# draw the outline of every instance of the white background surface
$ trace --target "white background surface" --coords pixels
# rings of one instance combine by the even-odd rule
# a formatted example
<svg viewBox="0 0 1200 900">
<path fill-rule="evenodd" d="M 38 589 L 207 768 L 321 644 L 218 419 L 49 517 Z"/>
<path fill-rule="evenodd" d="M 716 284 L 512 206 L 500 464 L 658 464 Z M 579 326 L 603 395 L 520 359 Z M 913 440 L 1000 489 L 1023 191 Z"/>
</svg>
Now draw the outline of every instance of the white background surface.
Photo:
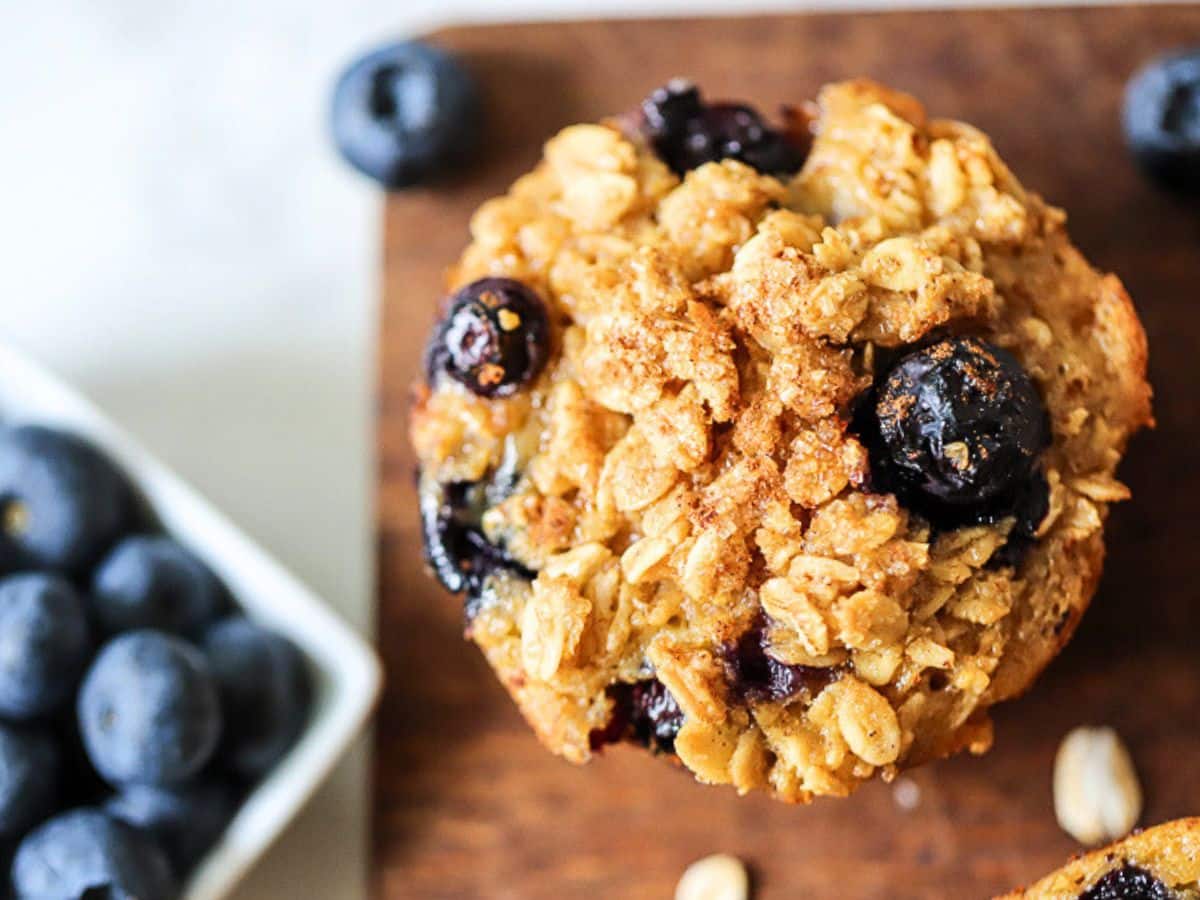
<svg viewBox="0 0 1200 900">
<path fill-rule="evenodd" d="M 371 400 L 380 194 L 337 163 L 325 127 L 327 94 L 339 65 L 368 45 L 457 20 L 748 10 L 747 4 L 718 0 L 503 0 L 5 0 L 0 15 L 0 333 L 68 378 L 139 437 L 356 624 L 368 629 L 371 619 Z M 238 893 L 239 900 L 335 900 L 365 896 L 364 754 L 360 747 Z M 796 8 L 795 3 L 766 2 L 754 8 Z M 829 0 L 815 5 L 881 5 Z"/>
</svg>

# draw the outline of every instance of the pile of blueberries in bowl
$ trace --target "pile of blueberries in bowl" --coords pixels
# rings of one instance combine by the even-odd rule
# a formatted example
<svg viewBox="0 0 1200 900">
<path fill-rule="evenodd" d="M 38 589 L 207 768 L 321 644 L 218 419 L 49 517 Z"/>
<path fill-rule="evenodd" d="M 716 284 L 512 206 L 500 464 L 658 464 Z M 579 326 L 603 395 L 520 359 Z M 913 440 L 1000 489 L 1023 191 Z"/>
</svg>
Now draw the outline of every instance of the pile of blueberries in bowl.
<svg viewBox="0 0 1200 900">
<path fill-rule="evenodd" d="M 124 474 L 92 445 L 71 434 L 35 425 L 0 426 L 0 853 L 0 896 L 46 900 L 100 898 L 171 900 L 194 865 L 215 843 L 251 786 L 281 760 L 305 727 L 313 690 L 307 662 L 291 642 L 243 616 L 221 581 L 205 563 L 158 527 Z"/>
</svg>

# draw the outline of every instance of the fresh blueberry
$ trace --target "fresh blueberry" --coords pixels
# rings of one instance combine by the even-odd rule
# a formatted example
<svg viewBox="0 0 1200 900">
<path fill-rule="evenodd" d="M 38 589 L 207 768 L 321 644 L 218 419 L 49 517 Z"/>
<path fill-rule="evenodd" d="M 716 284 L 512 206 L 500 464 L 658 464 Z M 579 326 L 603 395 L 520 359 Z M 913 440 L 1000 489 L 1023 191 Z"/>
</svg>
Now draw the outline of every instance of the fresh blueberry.
<svg viewBox="0 0 1200 900">
<path fill-rule="evenodd" d="M 104 809 L 112 817 L 148 834 L 163 848 L 178 875 L 186 874 L 215 844 L 237 809 L 238 797 L 232 787 L 223 783 L 209 781 L 174 789 L 137 785 L 127 787 L 108 801 Z"/>
<path fill-rule="evenodd" d="M 53 812 L 58 793 L 58 784 L 61 760 L 59 750 L 53 739 L 41 732 L 23 730 L 7 724 L 0 724 L 0 840 L 7 841 L 18 838 Z"/>
<path fill-rule="evenodd" d="M 1126 862 L 1124 865 L 1105 874 L 1090 888 L 1079 896 L 1078 900 L 1172 900 L 1176 895 L 1162 881 L 1146 870 Z"/>
<path fill-rule="evenodd" d="M 56 575 L 29 573 L 9 576 L 0 580 L 0 716 L 20 721 L 49 715 L 66 703 L 77 685 L 90 653 L 89 631 L 83 602 L 69 582 Z"/>
<path fill-rule="evenodd" d="M 91 607 L 93 618 L 102 632 L 109 635 L 142 628 L 150 628 L 187 636 L 196 634 L 224 611 L 226 597 L 223 585 L 205 563 L 173 539 L 163 536 L 138 535 L 126 538 L 114 548 L 95 571 L 92 584 Z"/>
<path fill-rule="evenodd" d="M 18 426 L 0 430 L 0 539 L 0 556 L 14 559 L 19 567 L 79 572 L 91 565 L 116 541 L 129 524 L 133 509 L 132 490 L 124 475 L 94 447 L 75 435 L 39 426 Z"/>
<path fill-rule="evenodd" d="M 788 175 L 801 169 L 807 154 L 806 142 L 794 134 L 769 128 L 756 111 L 745 105 L 728 103 L 706 104 L 695 85 L 683 79 L 675 79 L 652 93 L 641 105 L 646 134 L 658 155 L 672 170 L 681 175 L 706 163 L 726 159 L 738 160 L 765 174 Z"/>
<path fill-rule="evenodd" d="M 443 50 L 417 42 L 402 42 L 381 47 L 353 62 L 339 77 L 332 101 L 332 129 L 339 151 L 355 168 L 389 188 L 400 188 L 423 182 L 461 163 L 478 149 L 482 107 L 474 80 L 458 61 Z"/>
<path fill-rule="evenodd" d="M 127 633 L 112 640 L 102 649 L 86 675 L 78 699 L 78 716 L 83 742 L 93 766 L 111 784 L 177 785 L 199 772 L 212 757 L 221 734 L 222 717 L 216 685 L 202 653 L 180 639 L 160 632 L 146 630 Z"/>
<path fill-rule="evenodd" d="M 1124 99 L 1123 120 L 1126 137 L 1133 155 L 1146 172 L 1162 184 L 1191 193 L 1200 192 L 1200 47 L 1156 59 L 1136 73 L 1127 86 Z"/>
<path fill-rule="evenodd" d="M 240 616 L 232 616 L 211 626 L 204 635 L 203 648 L 219 691 L 227 722 L 218 757 L 232 773 L 248 779 L 260 777 L 272 768 L 295 742 L 305 725 L 311 698 L 311 686 L 305 661 L 296 647 L 287 639 Z"/>
<path fill-rule="evenodd" d="M 17 900 L 171 900 L 178 896 L 178 890 L 166 856 L 150 838 L 99 810 L 84 808 L 60 814 L 26 836 L 19 846 L 12 864 L 12 885 Z"/>
<path fill-rule="evenodd" d="M 900 357 L 878 385 L 860 425 L 870 451 L 874 481 L 938 524 L 957 524 L 968 521 L 992 521 L 1011 512 L 1050 439 L 1049 420 L 1035 385 L 1010 353 L 972 337 L 952 337 L 921 347 Z"/>
<path fill-rule="evenodd" d="M 432 380 L 443 370 L 477 395 L 485 397 L 508 397 L 533 381 L 544 365 L 548 356 L 549 324 L 545 305 L 536 293 L 519 281 L 499 277 L 481 279 L 464 286 L 450 299 L 447 314 L 434 333 L 426 361 Z"/>
</svg>

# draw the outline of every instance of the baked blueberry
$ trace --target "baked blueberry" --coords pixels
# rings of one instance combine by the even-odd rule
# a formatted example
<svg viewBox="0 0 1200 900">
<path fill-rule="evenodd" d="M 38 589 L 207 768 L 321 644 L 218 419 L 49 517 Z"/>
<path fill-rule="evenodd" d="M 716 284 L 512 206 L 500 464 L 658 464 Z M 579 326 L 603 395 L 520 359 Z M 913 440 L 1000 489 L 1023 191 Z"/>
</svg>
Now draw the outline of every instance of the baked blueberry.
<svg viewBox="0 0 1200 900">
<path fill-rule="evenodd" d="M 57 796 L 61 761 L 58 748 L 53 739 L 40 731 L 24 730 L 11 725 L 0 723 L 0 840 L 7 841 L 18 838 L 53 812 Z"/>
<path fill-rule="evenodd" d="M 1099 879 L 1097 883 L 1079 896 L 1079 900 L 1173 900 L 1175 895 L 1163 882 L 1145 869 L 1128 863 L 1109 872 Z"/>
<path fill-rule="evenodd" d="M 195 634 L 225 611 L 226 597 L 223 585 L 205 563 L 176 541 L 166 536 L 139 535 L 126 538 L 117 545 L 94 572 L 90 602 L 92 617 L 102 633 L 109 635 L 140 628 L 151 628 L 186 636 Z"/>
<path fill-rule="evenodd" d="M 60 814 L 26 836 L 19 845 L 12 866 L 12 887 L 17 900 L 173 900 L 179 893 L 166 856 L 150 838 L 96 809 L 84 808 Z"/>
<path fill-rule="evenodd" d="M 703 164 L 724 159 L 736 159 L 765 174 L 783 175 L 800 170 L 806 155 L 805 149 L 793 135 L 770 128 L 756 111 L 746 105 L 727 103 L 705 104 L 695 85 L 683 79 L 676 79 L 654 91 L 643 103 L 642 110 L 647 135 L 659 156 L 672 170 L 681 175 Z"/>
<path fill-rule="evenodd" d="M 0 547 L 0 557 L 12 558 L 19 567 L 80 572 L 95 562 L 118 538 L 128 526 L 132 515 L 132 490 L 124 475 L 93 446 L 75 435 L 40 426 L 18 426 L 0 430 Z"/>
<path fill-rule="evenodd" d="M 865 428 L 875 479 L 907 504 L 939 523 L 960 523 L 965 520 L 990 521 L 1010 511 L 1022 486 L 1030 479 L 1040 454 L 1050 441 L 1049 421 L 1036 387 L 1015 358 L 1006 351 L 973 337 L 952 337 L 921 347 L 902 356 L 879 383 L 870 405 Z"/>
<path fill-rule="evenodd" d="M 84 604 L 70 583 L 59 576 L 27 572 L 0 579 L 0 716 L 15 720 L 24 720 L 49 715 L 65 704 L 77 685 L 89 658 L 91 645 Z"/>
<path fill-rule="evenodd" d="M 196 775 L 211 760 L 221 734 L 222 715 L 216 686 L 203 653 L 181 640 L 160 632 L 145 630 L 127 633 L 110 641 L 100 652 L 85 677 L 78 699 L 78 718 L 84 745 L 95 769 L 111 784 L 175 785 Z"/>
<path fill-rule="evenodd" d="M 241 616 L 232 616 L 216 623 L 205 632 L 202 645 L 219 692 L 226 718 L 226 726 L 219 752 L 219 760 L 234 774 L 249 779 L 260 777 L 272 768 L 293 745 L 306 722 L 311 696 L 311 686 L 305 661 L 295 646 L 285 638 Z"/>
<path fill-rule="evenodd" d="M 217 781 L 203 781 L 176 789 L 139 785 L 128 786 L 105 803 L 105 811 L 114 818 L 146 833 L 166 852 L 176 874 L 181 876 L 190 870 L 214 845 L 235 813 L 238 802 L 237 794 L 231 786 Z"/>
<path fill-rule="evenodd" d="M 1127 141 L 1137 161 L 1149 175 L 1164 185 L 1192 193 L 1200 191 L 1200 47 L 1156 59 L 1136 73 L 1127 86 L 1124 99 L 1123 122 Z"/>
<path fill-rule="evenodd" d="M 462 162 L 477 149 L 481 121 L 481 106 L 474 79 L 454 57 L 440 49 L 417 42 L 402 42 L 381 47 L 353 62 L 339 77 L 332 100 L 332 131 L 340 152 L 355 168 L 389 188 L 401 188 L 427 180 Z"/>
<path fill-rule="evenodd" d="M 593 740 L 593 747 L 627 738 L 659 752 L 673 753 L 675 740 L 683 723 L 683 713 L 674 697 L 662 682 L 654 677 L 637 683 L 616 685 L 607 692 L 613 700 L 613 719 L 603 738 Z"/>
<path fill-rule="evenodd" d="M 464 286 L 451 298 L 446 316 L 436 331 L 426 361 L 434 379 L 443 370 L 480 397 L 508 397 L 534 380 L 544 365 L 548 355 L 549 325 L 545 305 L 535 292 L 519 281 L 506 278 L 484 278 Z"/>
<path fill-rule="evenodd" d="M 840 669 L 788 664 L 780 661 L 769 653 L 765 619 L 760 618 L 734 642 L 723 646 L 721 652 L 732 701 L 739 704 L 750 704 L 768 701 L 784 701 L 803 695 L 810 700 L 840 676 Z"/>
<path fill-rule="evenodd" d="M 495 482 L 442 484 L 431 478 L 421 478 L 418 492 L 425 559 L 442 585 L 452 593 L 465 593 L 464 616 L 468 623 L 473 619 L 483 599 L 486 577 L 500 571 L 508 571 L 521 578 L 532 580 L 535 574 L 512 557 L 505 549 L 490 542 L 483 533 L 479 524 L 482 506 L 499 502 L 494 498 L 504 490 L 502 485 L 493 490 Z"/>
</svg>

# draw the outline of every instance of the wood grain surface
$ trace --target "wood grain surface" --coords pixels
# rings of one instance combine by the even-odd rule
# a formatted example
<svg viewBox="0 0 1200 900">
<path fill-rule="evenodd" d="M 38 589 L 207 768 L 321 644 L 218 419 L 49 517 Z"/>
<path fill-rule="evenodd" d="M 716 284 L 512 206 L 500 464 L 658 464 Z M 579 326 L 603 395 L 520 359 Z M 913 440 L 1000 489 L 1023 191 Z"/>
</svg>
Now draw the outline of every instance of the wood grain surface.
<svg viewBox="0 0 1200 900">
<path fill-rule="evenodd" d="M 1050 789 L 1052 756 L 1063 733 L 1078 723 L 1111 723 L 1126 737 L 1140 770 L 1147 799 L 1143 825 L 1200 811 L 1200 407 L 1200 215 L 1147 185 L 1129 163 L 1118 126 L 1121 89 L 1131 71 L 1157 51 L 1200 41 L 1200 6 L 1115 9 L 825 15 L 717 20 L 572 23 L 450 29 L 431 39 L 462 54 L 482 82 L 491 115 L 479 164 L 458 180 L 392 197 L 387 203 L 378 418 L 379 639 L 389 678 L 377 725 L 373 884 L 377 897 L 669 898 L 685 864 L 712 851 L 733 852 L 750 862 L 760 898 L 983 898 L 1033 879 L 1079 849 L 1054 823 Z M 461 641 L 461 608 L 423 573 L 406 415 L 409 385 L 442 288 L 442 273 L 466 243 L 469 212 L 535 163 L 543 141 L 560 127 L 629 108 L 653 87 L 678 73 L 695 77 L 712 97 L 746 98 L 764 108 L 808 97 L 825 81 L 866 73 L 919 95 L 934 114 L 964 118 L 985 129 L 1026 185 L 1068 209 L 1073 237 L 1097 266 L 1119 273 L 1137 302 L 1149 333 L 1159 428 L 1137 439 L 1121 472 L 1135 494 L 1110 521 L 1108 568 L 1099 594 L 1073 642 L 1028 696 L 998 710 L 995 748 L 983 758 L 961 757 L 910 773 L 920 801 L 910 810 L 897 803 L 894 785 L 872 784 L 852 798 L 794 807 L 693 783 L 688 775 L 631 748 L 616 748 L 588 767 L 575 768 L 542 750 L 473 646 Z"/>
</svg>

